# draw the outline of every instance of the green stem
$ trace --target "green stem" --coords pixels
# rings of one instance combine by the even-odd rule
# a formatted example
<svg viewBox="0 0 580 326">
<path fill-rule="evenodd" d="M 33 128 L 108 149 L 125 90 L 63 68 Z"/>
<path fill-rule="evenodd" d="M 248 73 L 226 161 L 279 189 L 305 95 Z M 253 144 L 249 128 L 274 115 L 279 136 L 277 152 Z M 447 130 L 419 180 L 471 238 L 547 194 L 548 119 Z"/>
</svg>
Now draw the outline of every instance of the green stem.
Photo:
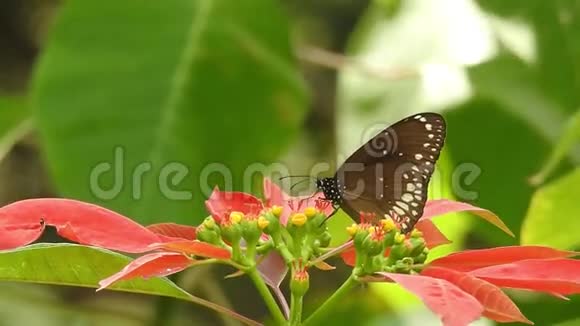
<svg viewBox="0 0 580 326">
<path fill-rule="evenodd" d="M 304 326 L 313 325 L 320 325 L 323 318 L 331 314 L 333 309 L 336 304 L 340 302 L 349 291 L 351 289 L 358 283 L 355 279 L 355 275 L 351 275 L 341 286 L 338 290 L 334 292 L 332 296 L 327 300 L 316 310 L 311 314 L 303 324 Z"/>
<path fill-rule="evenodd" d="M 296 326 L 301 325 L 302 317 L 303 297 L 292 294 L 291 295 L 291 302 L 290 321 L 290 325 L 292 326 Z"/>
<path fill-rule="evenodd" d="M 289 265 L 294 261 L 294 257 L 284 242 L 280 233 L 277 233 L 272 235 L 273 243 L 274 241 L 274 246 L 282 257 L 287 265 Z"/>
<path fill-rule="evenodd" d="M 276 325 L 286 325 L 287 321 L 284 316 L 277 303 L 264 281 L 257 271 L 255 267 L 248 270 L 247 273 L 254 283 L 258 291 L 262 297 L 266 304 L 274 320 Z"/>
</svg>

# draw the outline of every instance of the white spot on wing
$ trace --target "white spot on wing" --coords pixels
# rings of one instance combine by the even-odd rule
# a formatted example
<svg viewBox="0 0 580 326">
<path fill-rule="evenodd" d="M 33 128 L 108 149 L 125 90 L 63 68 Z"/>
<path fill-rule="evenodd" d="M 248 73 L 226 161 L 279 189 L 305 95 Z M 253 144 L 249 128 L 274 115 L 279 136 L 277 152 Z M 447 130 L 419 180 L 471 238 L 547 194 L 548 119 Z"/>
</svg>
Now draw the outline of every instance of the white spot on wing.
<svg viewBox="0 0 580 326">
<path fill-rule="evenodd" d="M 393 210 L 399 215 L 404 215 L 405 213 L 405 211 L 399 207 L 397 206 L 393 206 Z"/>
<path fill-rule="evenodd" d="M 401 201 L 396 201 L 397 206 L 401 207 L 402 209 L 407 210 L 409 209 L 409 206 L 405 203 Z"/>
</svg>

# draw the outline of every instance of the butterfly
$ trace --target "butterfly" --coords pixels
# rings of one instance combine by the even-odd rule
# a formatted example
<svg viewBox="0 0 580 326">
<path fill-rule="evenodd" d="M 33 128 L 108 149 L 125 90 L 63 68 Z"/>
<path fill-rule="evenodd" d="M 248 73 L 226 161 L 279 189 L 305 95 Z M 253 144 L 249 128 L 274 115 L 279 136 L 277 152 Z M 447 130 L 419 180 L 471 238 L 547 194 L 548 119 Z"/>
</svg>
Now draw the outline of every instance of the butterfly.
<svg viewBox="0 0 580 326">
<path fill-rule="evenodd" d="M 381 131 L 352 154 L 338 169 L 333 177 L 316 179 L 316 186 L 323 193 L 326 200 L 331 202 L 336 211 L 339 207 L 356 221 L 363 213 L 373 217 L 370 223 L 376 223 L 386 216 L 391 217 L 400 227 L 403 234 L 411 231 L 422 215 L 427 198 L 428 184 L 433 174 L 436 162 L 444 145 L 446 133 L 446 123 L 441 115 L 434 113 L 420 113 L 405 118 Z"/>
</svg>

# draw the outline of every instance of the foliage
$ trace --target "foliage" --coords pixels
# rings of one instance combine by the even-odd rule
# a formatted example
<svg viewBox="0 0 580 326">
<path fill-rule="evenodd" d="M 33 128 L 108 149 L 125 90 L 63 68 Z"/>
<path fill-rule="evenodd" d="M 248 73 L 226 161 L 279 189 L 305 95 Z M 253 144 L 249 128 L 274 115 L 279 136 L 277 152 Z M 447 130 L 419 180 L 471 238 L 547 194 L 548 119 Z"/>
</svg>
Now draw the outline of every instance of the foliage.
<svg viewBox="0 0 580 326">
<path fill-rule="evenodd" d="M 516 259 L 542 259 L 579 249 L 576 198 L 580 196 L 578 130 L 580 99 L 580 9 L 576 1 L 398 0 L 291 2 L 201 0 L 152 3 L 107 0 L 98 2 L 74 1 L 8 2 L 0 6 L 0 129 L 0 202 L 6 204 L 5 192 L 25 199 L 39 192 L 17 193 L 22 183 L 49 182 L 56 189 L 49 195 L 74 199 L 28 201 L 4 208 L 1 249 L 13 248 L 35 242 L 70 240 L 78 243 L 143 255 L 132 266 L 143 272 L 158 258 L 178 270 L 192 262 L 179 256 L 184 250 L 199 254 L 200 247 L 190 247 L 205 217 L 204 202 L 217 184 L 222 190 L 258 193 L 261 175 L 274 175 L 280 162 L 288 168 L 283 175 L 319 171 L 319 161 L 339 162 L 377 129 L 413 112 L 432 111 L 443 113 L 449 125 L 448 139 L 429 190 L 432 201 L 454 199 L 498 213 L 503 231 L 513 230 L 517 238 L 510 237 L 469 213 L 455 208 L 445 217 L 418 223 L 430 252 L 431 272 L 443 280 L 427 286 L 438 288 L 465 270 L 436 264 L 456 256 L 450 251 L 463 251 L 482 264 L 489 252 L 469 250 L 475 248 L 517 248 L 520 243 L 547 256 L 537 257 L 520 256 Z M 12 269 L 3 270 L 3 279 L 89 286 L 121 269 L 130 259 L 100 248 L 65 244 L 35 244 L 3 253 Z M 416 303 L 398 287 L 379 282 L 363 295 L 343 298 L 324 322 L 335 323 L 351 318 L 360 323 L 410 323 L 417 310 L 409 307 Z M 521 294 L 512 297 L 526 317 L 540 325 L 571 324 L 578 321 L 578 297 L 572 296 L 570 304 L 562 304 L 552 297 Z M 349 270 L 338 268 L 309 290 L 313 295 L 305 299 L 305 315 L 315 310 Z M 114 283 L 112 287 L 137 284 L 146 293 L 186 299 L 186 294 L 166 279 Z M 232 299 L 230 308 L 258 316 L 266 311 L 247 306 L 252 294 L 235 280 L 221 285 Z M 277 296 L 287 266 L 278 256 L 267 256 L 262 263 L 279 268 L 258 270 Z M 353 222 L 341 211 L 328 220 L 332 248 L 345 243 L 350 236 L 342 230 Z M 192 317 L 165 309 L 164 300 L 152 312 L 159 320 Z M 50 178 L 19 168 L 29 164 L 48 167 Z M 468 274 L 464 292 L 474 285 L 492 281 Z M 50 306 L 70 308 L 71 302 L 52 299 L 53 289 L 41 288 L 50 294 Z M 297 204 L 286 205 L 293 196 L 281 198 L 285 220 Z M 107 268 L 86 269 L 88 260 L 107 260 Z M 131 216 L 116 228 L 106 224 L 110 217 Z M 505 251 L 492 257 L 491 265 L 514 263 L 496 258 L 515 254 Z M 91 207 L 92 224 L 74 211 Z M 75 316 L 91 324 L 95 314 L 82 311 Z M 354 247 L 342 254 L 345 261 L 355 264 Z M 264 207 L 270 207 L 271 188 L 264 188 Z M 176 242 L 172 246 L 149 248 L 143 244 Z M 42 163 L 27 155 L 29 150 L 41 152 Z M 38 269 L 22 269 L 17 263 L 22 259 Z M 483 314 L 502 318 L 483 303 Z M 65 270 L 81 271 L 82 283 Z M 494 303 L 507 302 L 494 289 Z M 39 313 L 38 321 L 47 322 L 51 313 Z M 39 312 L 37 301 L 48 301 L 44 298 L 27 301 Z M 0 313 L 13 313 L 11 307 L 0 305 Z M 1 302 L 12 302 L 12 295 L 6 292 Z M 219 288 L 205 291 L 221 296 Z M 329 269 L 332 261 L 316 266 Z M 403 285 L 410 279 L 397 275 Z M 523 275 L 536 282 L 538 275 Z M 41 214 L 25 214 L 42 208 Z M 51 275 L 50 268 L 63 272 Z"/>
<path fill-rule="evenodd" d="M 130 280 L 165 277 L 202 264 L 223 263 L 239 270 L 230 276 L 248 275 L 259 291 L 270 311 L 272 319 L 279 325 L 316 325 L 331 312 L 332 306 L 356 284 L 363 282 L 395 282 L 420 297 L 431 310 L 439 315 L 444 325 L 466 325 L 482 316 L 501 322 L 520 322 L 532 324 L 499 287 L 513 288 L 544 292 L 560 297 L 580 293 L 580 261 L 566 258 L 578 253 L 537 246 L 502 247 L 483 250 L 465 251 L 436 259 L 426 264 L 430 248 L 449 242 L 429 219 L 437 215 L 459 211 L 474 212 L 510 234 L 502 221 L 492 212 L 463 203 L 441 200 L 428 202 L 422 220 L 410 234 L 400 234 L 400 227 L 390 218 L 382 219 L 379 225 L 367 223 L 368 216 L 361 212 L 361 223 L 346 228 L 353 239 L 336 248 L 329 248 L 331 237 L 325 222 L 334 209 L 319 193 L 315 196 L 295 198 L 284 193 L 269 180 L 264 183 L 265 203 L 250 194 L 239 192 L 222 192 L 216 188 L 206 203 L 210 215 L 196 228 L 174 224 L 157 224 L 148 228 L 142 227 L 128 218 L 98 206 L 68 199 L 35 199 L 22 201 L 0 208 L 3 236 L 0 246 L 7 249 L 18 248 L 0 254 L 6 266 L 17 265 L 6 269 L 1 279 L 65 285 L 95 286 L 95 279 L 100 277 L 98 290 L 108 288 L 125 291 L 169 296 L 194 302 L 252 325 L 259 323 L 211 302 L 192 296 L 167 279 L 156 279 L 157 284 L 144 281 L 126 283 Z M 310 269 L 314 267 L 328 272 L 335 268 L 324 261 L 342 252 L 343 261 L 353 267 L 350 277 L 332 296 L 307 318 L 302 316 L 304 298 L 310 287 Z M 132 261 L 106 250 L 72 245 L 33 245 L 21 248 L 38 238 L 46 225 L 55 226 L 62 237 L 87 245 L 127 252 L 146 253 Z M 106 277 L 93 265 L 116 266 L 123 258 L 126 266 Z M 280 284 L 289 271 L 291 300 L 289 305 L 280 289 Z M 272 264 L 267 260 L 278 256 L 282 264 Z M 27 271 L 31 264 L 38 265 L 33 273 Z M 46 263 L 51 260 L 59 261 L 58 267 Z M 270 286 L 276 295 L 276 300 L 266 286 Z M 39 256 L 45 261 L 38 267 Z"/>
</svg>

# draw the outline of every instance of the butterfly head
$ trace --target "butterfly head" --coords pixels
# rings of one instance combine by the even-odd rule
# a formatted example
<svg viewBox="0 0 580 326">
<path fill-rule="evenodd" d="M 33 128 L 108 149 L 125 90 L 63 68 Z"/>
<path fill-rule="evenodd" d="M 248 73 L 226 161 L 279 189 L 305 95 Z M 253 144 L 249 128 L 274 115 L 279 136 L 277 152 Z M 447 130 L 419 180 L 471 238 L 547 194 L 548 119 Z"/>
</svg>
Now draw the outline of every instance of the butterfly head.
<svg viewBox="0 0 580 326">
<path fill-rule="evenodd" d="M 319 190 L 322 191 L 326 199 L 331 201 L 335 206 L 340 205 L 343 199 L 342 196 L 342 192 L 339 187 L 337 179 L 328 177 L 330 178 L 322 178 L 316 180 L 316 185 Z"/>
</svg>

